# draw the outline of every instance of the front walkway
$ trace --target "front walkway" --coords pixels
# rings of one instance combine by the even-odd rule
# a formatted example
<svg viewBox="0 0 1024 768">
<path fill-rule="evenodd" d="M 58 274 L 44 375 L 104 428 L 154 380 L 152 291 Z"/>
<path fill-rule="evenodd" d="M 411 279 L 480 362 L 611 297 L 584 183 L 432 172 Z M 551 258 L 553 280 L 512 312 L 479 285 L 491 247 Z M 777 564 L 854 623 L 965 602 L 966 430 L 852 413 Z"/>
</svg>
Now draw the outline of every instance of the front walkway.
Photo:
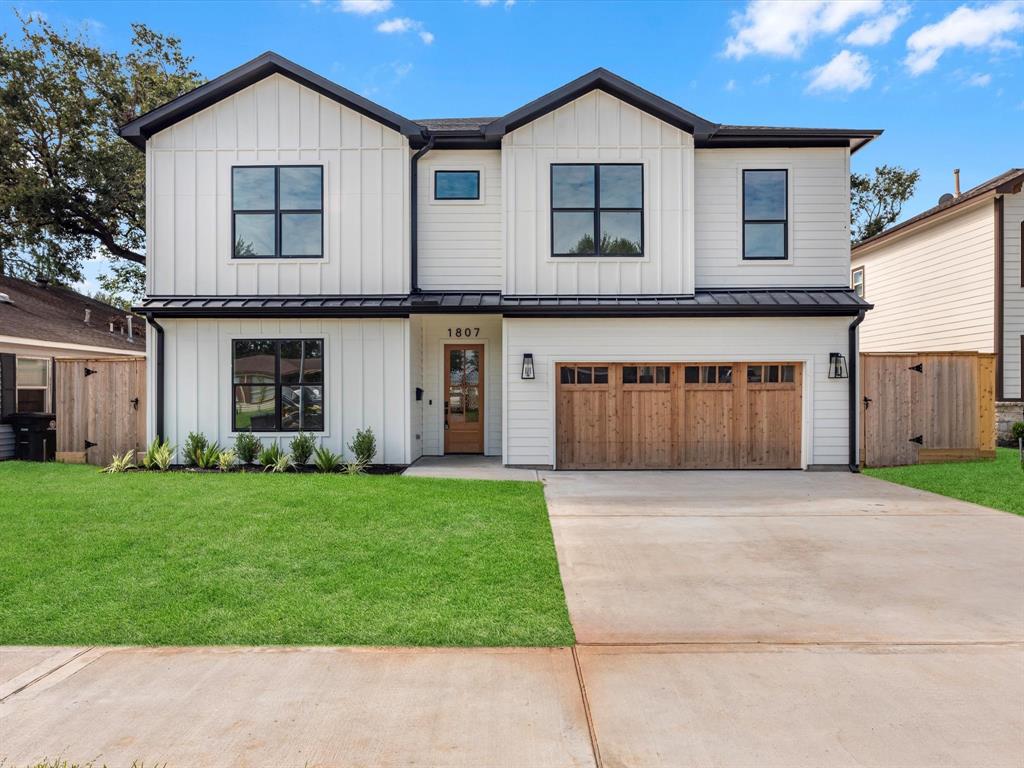
<svg viewBox="0 0 1024 768">
<path fill-rule="evenodd" d="M 504 467 L 501 458 L 476 455 L 449 455 L 447 456 L 424 456 L 408 467 L 403 474 L 410 476 L 456 479 L 528 481 L 538 481 L 538 471 L 530 469 Z"/>
</svg>

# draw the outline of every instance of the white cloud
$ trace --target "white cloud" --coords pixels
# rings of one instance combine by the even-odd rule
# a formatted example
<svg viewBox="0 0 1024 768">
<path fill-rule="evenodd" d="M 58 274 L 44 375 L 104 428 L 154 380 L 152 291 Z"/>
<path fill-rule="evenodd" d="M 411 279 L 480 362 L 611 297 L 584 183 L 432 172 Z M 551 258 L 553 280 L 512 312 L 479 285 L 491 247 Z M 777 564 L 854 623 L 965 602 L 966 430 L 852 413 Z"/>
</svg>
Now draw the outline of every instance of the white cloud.
<svg viewBox="0 0 1024 768">
<path fill-rule="evenodd" d="M 516 0 L 505 0 L 505 1 L 504 5 L 505 9 L 510 9 L 516 4 Z"/>
<path fill-rule="evenodd" d="M 873 77 L 870 68 L 870 61 L 862 54 L 843 50 L 826 64 L 811 71 L 813 79 L 807 87 L 808 92 L 845 91 L 850 92 L 866 88 L 871 84 Z"/>
<path fill-rule="evenodd" d="M 724 86 L 724 91 L 731 92 L 736 90 L 736 82 L 734 79 L 730 79 Z"/>
<path fill-rule="evenodd" d="M 337 10 L 347 13 L 351 13 L 359 15 L 370 15 L 384 12 L 390 9 L 393 4 L 392 0 L 339 0 Z"/>
<path fill-rule="evenodd" d="M 754 80 L 754 85 L 759 86 L 765 86 L 769 84 L 772 80 L 772 75 L 769 73 L 767 73 Z"/>
<path fill-rule="evenodd" d="M 908 54 L 904 61 L 911 74 L 917 76 L 934 69 L 943 54 L 952 48 L 984 48 L 995 50 L 1019 47 L 1007 35 L 1024 27 L 1024 4 L 1016 0 L 1006 0 L 980 7 L 960 6 L 937 23 L 921 27 L 907 39 Z"/>
<path fill-rule="evenodd" d="M 888 12 L 866 21 L 861 24 L 845 37 L 845 42 L 852 45 L 865 46 L 873 46 L 888 43 L 897 28 L 903 24 L 910 14 L 910 6 L 903 4 L 891 6 Z"/>
<path fill-rule="evenodd" d="M 815 37 L 825 34 L 835 34 L 854 19 L 879 13 L 884 7 L 882 0 L 750 0 L 742 13 L 734 13 L 730 21 L 736 33 L 726 41 L 725 56 L 740 59 L 752 54 L 763 54 L 787 57 L 798 57 Z"/>
<path fill-rule="evenodd" d="M 498 1 L 496 0 L 476 0 L 476 4 L 481 6 L 486 7 L 493 5 Z"/>
<path fill-rule="evenodd" d="M 429 45 L 435 41 L 435 36 L 430 32 L 425 29 L 422 22 L 406 17 L 398 17 L 386 20 L 377 25 L 376 31 L 387 34 L 400 34 L 411 31 L 415 31 L 424 44 Z"/>
<path fill-rule="evenodd" d="M 992 76 L 988 73 L 976 73 L 966 80 L 967 85 L 977 87 L 986 87 L 992 82 Z"/>
</svg>

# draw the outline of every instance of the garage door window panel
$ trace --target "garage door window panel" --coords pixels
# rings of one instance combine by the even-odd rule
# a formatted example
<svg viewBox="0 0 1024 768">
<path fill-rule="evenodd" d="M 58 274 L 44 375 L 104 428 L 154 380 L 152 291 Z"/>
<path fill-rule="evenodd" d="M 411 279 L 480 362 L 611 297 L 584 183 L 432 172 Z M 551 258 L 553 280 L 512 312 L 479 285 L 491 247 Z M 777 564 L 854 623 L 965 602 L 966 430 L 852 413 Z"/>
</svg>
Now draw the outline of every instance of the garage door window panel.
<svg viewBox="0 0 1024 768">
<path fill-rule="evenodd" d="M 608 366 L 590 365 L 561 365 L 560 370 L 560 381 L 563 386 L 573 388 L 595 388 L 606 389 L 610 380 Z"/>
</svg>

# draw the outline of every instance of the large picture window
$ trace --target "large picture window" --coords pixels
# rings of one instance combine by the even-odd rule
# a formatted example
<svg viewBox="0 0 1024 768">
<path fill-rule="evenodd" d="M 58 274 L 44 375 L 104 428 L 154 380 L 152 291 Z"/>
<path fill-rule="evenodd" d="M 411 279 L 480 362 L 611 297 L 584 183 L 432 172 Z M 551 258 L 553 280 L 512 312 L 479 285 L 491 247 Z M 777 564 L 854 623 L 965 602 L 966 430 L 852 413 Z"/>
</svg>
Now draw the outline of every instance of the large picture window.
<svg viewBox="0 0 1024 768">
<path fill-rule="evenodd" d="M 480 172 L 476 170 L 461 171 L 445 170 L 436 170 L 434 176 L 434 200 L 476 201 L 480 199 Z"/>
<path fill-rule="evenodd" d="M 318 258 L 323 256 L 323 168 L 319 166 L 241 166 L 232 168 L 233 258 Z"/>
<path fill-rule="evenodd" d="M 551 206 L 552 256 L 643 256 L 643 166 L 639 164 L 552 164 L 551 169 Z"/>
<path fill-rule="evenodd" d="M 260 432 L 324 431 L 324 396 L 323 339 L 247 339 L 233 341 L 232 389 L 233 393 L 233 430 Z"/>
<path fill-rule="evenodd" d="M 785 260 L 788 255 L 788 170 L 743 170 L 743 258 L 749 260 Z"/>
</svg>

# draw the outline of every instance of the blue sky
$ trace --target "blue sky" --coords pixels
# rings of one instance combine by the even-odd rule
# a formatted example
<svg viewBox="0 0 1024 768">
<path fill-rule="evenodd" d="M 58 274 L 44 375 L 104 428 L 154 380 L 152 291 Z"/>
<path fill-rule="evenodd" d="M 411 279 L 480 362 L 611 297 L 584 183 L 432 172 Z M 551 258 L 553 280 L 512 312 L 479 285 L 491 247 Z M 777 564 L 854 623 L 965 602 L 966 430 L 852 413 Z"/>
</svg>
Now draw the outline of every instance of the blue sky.
<svg viewBox="0 0 1024 768">
<path fill-rule="evenodd" d="M 960 167 L 964 189 L 1024 162 L 1024 2 L 904 2 L 897 0 L 690 3 L 481 1 L 411 2 L 404 0 L 307 0 L 303 2 L 102 3 L 14 2 L 0 17 L 0 32 L 13 32 L 18 24 L 11 10 L 43 13 L 53 23 L 83 30 L 102 47 L 126 50 L 132 21 L 142 21 L 163 33 L 177 35 L 201 72 L 212 78 L 269 48 L 410 118 L 501 115 L 597 66 L 603 66 L 696 113 L 716 122 L 825 127 L 885 128 L 885 135 L 852 158 L 854 170 L 863 172 L 885 162 L 920 169 L 922 176 L 916 197 L 903 209 L 906 217 L 929 206 L 952 187 L 952 168 Z"/>
</svg>

